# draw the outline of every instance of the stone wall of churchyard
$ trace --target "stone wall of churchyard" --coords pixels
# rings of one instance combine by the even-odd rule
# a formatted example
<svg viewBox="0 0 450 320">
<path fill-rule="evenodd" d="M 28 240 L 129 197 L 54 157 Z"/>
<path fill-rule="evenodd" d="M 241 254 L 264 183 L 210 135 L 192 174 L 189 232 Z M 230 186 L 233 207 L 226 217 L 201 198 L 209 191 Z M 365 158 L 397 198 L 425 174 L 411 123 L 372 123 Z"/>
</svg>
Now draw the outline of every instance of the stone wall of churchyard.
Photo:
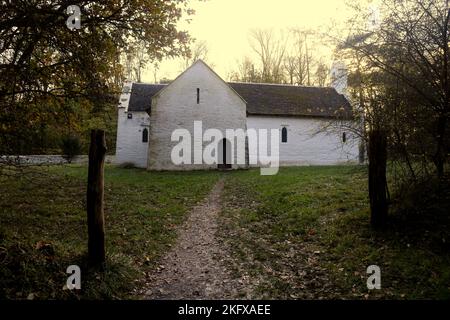
<svg viewBox="0 0 450 320">
<path fill-rule="evenodd" d="M 62 164 L 66 164 L 69 162 L 61 155 L 11 155 L 7 156 L 0 156 L 0 163 L 5 164 L 28 165 L 45 165 Z M 82 164 L 88 164 L 88 155 L 80 155 L 72 159 L 71 163 Z M 106 163 L 115 163 L 115 155 L 106 155 L 105 160 Z"/>
</svg>

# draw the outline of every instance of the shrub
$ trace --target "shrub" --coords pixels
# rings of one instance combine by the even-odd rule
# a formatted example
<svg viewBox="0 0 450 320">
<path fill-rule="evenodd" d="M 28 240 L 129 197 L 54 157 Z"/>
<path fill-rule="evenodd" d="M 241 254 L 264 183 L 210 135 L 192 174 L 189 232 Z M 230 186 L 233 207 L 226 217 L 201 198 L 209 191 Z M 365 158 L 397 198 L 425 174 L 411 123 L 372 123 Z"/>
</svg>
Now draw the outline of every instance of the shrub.
<svg viewBox="0 0 450 320">
<path fill-rule="evenodd" d="M 131 162 L 126 162 L 119 165 L 120 168 L 128 169 L 131 169 L 136 168 L 135 164 Z"/>
<path fill-rule="evenodd" d="M 79 137 L 70 135 L 71 136 L 66 136 L 62 138 L 62 140 L 61 147 L 64 159 L 65 159 L 70 163 L 76 155 L 80 154 L 81 150 L 81 143 Z"/>
</svg>

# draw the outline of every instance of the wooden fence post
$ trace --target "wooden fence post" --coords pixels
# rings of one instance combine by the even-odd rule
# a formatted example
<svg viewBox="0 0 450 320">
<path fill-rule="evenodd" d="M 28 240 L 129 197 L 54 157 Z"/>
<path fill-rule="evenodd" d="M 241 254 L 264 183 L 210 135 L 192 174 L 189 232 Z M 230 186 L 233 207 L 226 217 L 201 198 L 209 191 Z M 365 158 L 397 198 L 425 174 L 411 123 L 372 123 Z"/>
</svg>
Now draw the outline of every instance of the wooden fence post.
<svg viewBox="0 0 450 320">
<path fill-rule="evenodd" d="M 88 185 L 87 188 L 87 207 L 88 229 L 88 255 L 89 263 L 94 266 L 102 265 L 105 261 L 105 242 L 103 199 L 104 201 L 104 162 L 106 151 L 105 132 L 102 130 L 91 130 L 91 137 L 89 153 Z"/>
<path fill-rule="evenodd" d="M 369 134 L 369 148 L 368 152 L 369 160 L 369 192 L 371 215 L 371 225 L 376 228 L 383 227 L 386 223 L 388 210 L 387 197 L 387 182 L 386 178 L 387 156 L 387 138 L 385 132 L 381 130 L 371 130 Z"/>
</svg>

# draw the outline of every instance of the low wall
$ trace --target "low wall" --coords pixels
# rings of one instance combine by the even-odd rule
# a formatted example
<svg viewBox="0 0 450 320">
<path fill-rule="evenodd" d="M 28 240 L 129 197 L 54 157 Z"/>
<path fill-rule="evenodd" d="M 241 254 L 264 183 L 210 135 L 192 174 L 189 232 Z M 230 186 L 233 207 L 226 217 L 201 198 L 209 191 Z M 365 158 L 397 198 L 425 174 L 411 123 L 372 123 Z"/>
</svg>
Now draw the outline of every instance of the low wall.
<svg viewBox="0 0 450 320">
<path fill-rule="evenodd" d="M 9 155 L 5 156 L 0 156 L 0 163 L 6 164 L 25 165 L 45 165 L 62 164 L 66 164 L 69 162 L 64 159 L 62 155 Z M 72 159 L 71 163 L 82 164 L 88 164 L 88 155 L 79 155 Z M 105 160 L 106 163 L 114 163 L 115 159 L 115 155 L 106 155 Z"/>
</svg>

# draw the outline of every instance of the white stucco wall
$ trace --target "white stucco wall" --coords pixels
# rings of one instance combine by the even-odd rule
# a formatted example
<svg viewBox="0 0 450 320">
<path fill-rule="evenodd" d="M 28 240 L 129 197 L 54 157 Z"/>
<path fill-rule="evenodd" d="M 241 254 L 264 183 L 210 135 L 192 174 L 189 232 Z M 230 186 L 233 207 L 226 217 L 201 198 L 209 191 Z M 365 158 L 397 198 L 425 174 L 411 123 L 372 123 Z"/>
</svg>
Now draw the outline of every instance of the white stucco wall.
<svg viewBox="0 0 450 320">
<path fill-rule="evenodd" d="M 280 130 L 280 165 L 329 165 L 353 163 L 358 163 L 359 147 L 359 139 L 346 131 L 347 142 L 342 143 L 342 130 L 329 130 L 325 132 L 319 132 L 324 125 L 329 124 L 330 119 L 262 116 L 252 116 L 246 117 L 246 107 L 244 101 L 206 65 L 202 61 L 198 61 L 158 94 L 153 97 L 151 118 L 146 112 L 132 112 L 132 119 L 127 118 L 130 93 L 125 89 L 121 96 L 118 111 L 118 119 L 116 153 L 116 164 L 132 163 L 136 166 L 153 170 L 179 170 L 216 169 L 217 165 L 196 164 L 184 165 L 175 165 L 171 159 L 172 148 L 178 143 L 170 141 L 173 130 L 183 128 L 189 130 L 193 136 L 194 121 L 203 121 L 203 132 L 209 128 L 215 128 L 220 130 L 225 134 L 225 129 L 275 129 Z M 288 143 L 281 143 L 281 130 L 285 125 L 288 130 Z M 142 142 L 142 130 L 147 127 L 149 131 L 149 143 Z M 200 88 L 200 103 L 197 105 L 197 88 Z M 236 146 L 233 147 L 234 160 L 236 164 Z M 193 149 L 194 141 L 192 141 L 191 155 L 193 160 L 194 154 Z M 233 168 L 247 167 L 243 165 L 233 165 Z M 125 83 L 124 88 L 131 87 L 131 83 Z M 203 147 L 210 143 L 204 142 Z"/>
<path fill-rule="evenodd" d="M 132 163 L 135 167 L 145 168 L 147 167 L 148 143 L 142 142 L 142 132 L 146 127 L 149 131 L 149 115 L 145 112 L 130 112 L 132 115 L 132 119 L 128 119 L 128 106 L 130 93 L 124 92 L 120 98 L 120 104 L 118 108 L 118 122 L 117 129 L 116 152 L 116 164 Z M 124 87 L 128 85 L 132 84 L 125 84 Z"/>
<path fill-rule="evenodd" d="M 280 142 L 279 146 L 280 158 L 280 165 L 284 166 L 303 165 L 330 165 L 350 163 L 357 163 L 359 151 L 359 140 L 349 132 L 346 132 L 347 141 L 343 144 L 342 139 L 342 131 L 327 130 L 329 132 L 321 132 L 317 133 L 319 129 L 324 127 L 331 120 L 313 118 L 277 117 L 261 116 L 249 116 L 247 119 L 247 127 L 255 129 L 280 129 Z M 281 143 L 281 129 L 285 126 L 288 132 L 287 143 Z"/>
<path fill-rule="evenodd" d="M 225 136 L 225 129 L 246 129 L 246 106 L 244 101 L 223 81 L 201 61 L 198 61 L 152 99 L 152 108 L 150 120 L 149 165 L 149 170 L 185 170 L 217 168 L 217 164 L 213 165 L 202 164 L 176 165 L 171 161 L 171 150 L 178 142 L 171 142 L 171 134 L 175 129 L 182 128 L 189 130 L 193 136 L 194 121 L 203 121 L 203 131 L 209 128 L 220 129 Z M 200 88 L 200 103 L 197 105 L 197 88 Z M 246 165 L 232 165 L 235 169 Z M 236 152 L 234 152 L 234 164 L 236 157 Z M 209 145 L 206 141 L 203 146 Z M 194 144 L 192 139 L 192 151 Z"/>
</svg>

